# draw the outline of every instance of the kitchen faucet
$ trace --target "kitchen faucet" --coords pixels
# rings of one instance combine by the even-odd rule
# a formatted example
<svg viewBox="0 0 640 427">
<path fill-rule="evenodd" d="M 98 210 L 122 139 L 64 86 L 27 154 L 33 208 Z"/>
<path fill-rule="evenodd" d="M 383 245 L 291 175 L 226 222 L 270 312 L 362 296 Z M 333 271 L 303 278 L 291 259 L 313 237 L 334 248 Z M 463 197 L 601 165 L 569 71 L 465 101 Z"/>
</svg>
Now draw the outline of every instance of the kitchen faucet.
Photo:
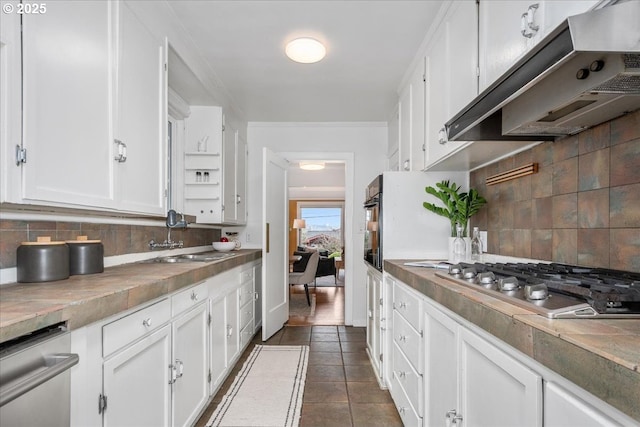
<svg viewBox="0 0 640 427">
<path fill-rule="evenodd" d="M 149 243 L 150 250 L 157 249 L 164 249 L 183 248 L 183 242 L 182 240 L 175 242 L 171 240 L 171 230 L 174 228 L 180 228 L 187 229 L 188 224 L 184 217 L 184 213 L 180 213 L 180 220 L 177 220 L 177 214 L 175 210 L 172 209 L 167 212 L 166 224 L 168 231 L 167 238 L 164 242 L 160 243 L 154 242 L 156 241 L 152 239 Z"/>
</svg>

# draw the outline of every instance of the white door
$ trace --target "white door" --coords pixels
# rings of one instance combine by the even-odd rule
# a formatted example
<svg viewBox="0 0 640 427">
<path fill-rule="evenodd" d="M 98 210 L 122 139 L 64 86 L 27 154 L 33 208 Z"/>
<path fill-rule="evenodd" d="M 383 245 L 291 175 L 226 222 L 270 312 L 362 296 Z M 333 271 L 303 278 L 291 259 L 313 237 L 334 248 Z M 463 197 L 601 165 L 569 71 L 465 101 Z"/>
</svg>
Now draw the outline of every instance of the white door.
<svg viewBox="0 0 640 427">
<path fill-rule="evenodd" d="M 263 189 L 262 193 L 263 207 L 263 220 L 262 259 L 262 340 L 265 341 L 281 329 L 284 324 L 288 319 L 289 306 L 288 261 L 288 253 L 286 234 L 287 230 L 288 206 L 287 202 L 288 172 L 288 162 L 264 147 L 263 152 Z"/>
</svg>

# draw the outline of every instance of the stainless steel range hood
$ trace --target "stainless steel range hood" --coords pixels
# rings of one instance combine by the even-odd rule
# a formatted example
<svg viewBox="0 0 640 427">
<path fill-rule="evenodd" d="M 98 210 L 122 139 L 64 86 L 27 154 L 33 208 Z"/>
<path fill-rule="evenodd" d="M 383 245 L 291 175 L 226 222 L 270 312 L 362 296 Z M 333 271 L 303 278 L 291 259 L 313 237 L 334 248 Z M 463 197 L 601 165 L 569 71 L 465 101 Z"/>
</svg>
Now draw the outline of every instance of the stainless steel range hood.
<svg viewBox="0 0 640 427">
<path fill-rule="evenodd" d="M 569 135 L 640 108 L 640 1 L 632 0 L 568 18 L 445 125 L 448 139 L 455 141 L 501 140 L 553 140 L 560 136 Z"/>
</svg>

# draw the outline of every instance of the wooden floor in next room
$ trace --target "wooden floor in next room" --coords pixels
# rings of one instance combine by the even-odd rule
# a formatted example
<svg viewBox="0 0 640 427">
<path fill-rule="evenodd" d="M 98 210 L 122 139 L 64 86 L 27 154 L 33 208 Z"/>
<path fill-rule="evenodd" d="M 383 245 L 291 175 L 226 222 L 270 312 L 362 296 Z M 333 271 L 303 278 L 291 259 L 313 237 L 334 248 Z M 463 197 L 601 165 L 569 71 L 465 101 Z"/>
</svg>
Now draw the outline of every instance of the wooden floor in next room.
<svg viewBox="0 0 640 427">
<path fill-rule="evenodd" d="M 262 343 L 259 332 L 245 351 L 229 376 L 195 427 L 204 427 L 256 344 L 275 345 L 310 345 L 309 363 L 305 386 L 300 427 L 401 427 L 402 423 L 388 391 L 380 389 L 366 352 L 366 328 L 344 326 L 344 286 L 330 286 L 324 282 L 316 288 L 310 285 L 310 293 L 316 295 L 316 308 L 314 316 L 302 316 L 290 317 L 289 322 L 267 342 Z M 304 294 L 304 288 L 300 286 L 290 291 Z"/>
</svg>

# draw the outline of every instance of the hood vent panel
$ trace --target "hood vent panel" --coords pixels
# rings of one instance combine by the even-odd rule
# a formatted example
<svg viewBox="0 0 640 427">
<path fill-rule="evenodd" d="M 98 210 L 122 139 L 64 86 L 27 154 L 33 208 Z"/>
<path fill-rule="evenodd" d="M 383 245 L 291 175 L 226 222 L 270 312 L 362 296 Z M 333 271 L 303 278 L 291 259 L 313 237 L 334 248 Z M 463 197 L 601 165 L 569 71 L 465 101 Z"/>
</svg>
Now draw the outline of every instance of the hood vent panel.
<svg viewBox="0 0 640 427">
<path fill-rule="evenodd" d="M 445 125 L 448 138 L 453 141 L 506 140 L 516 141 L 521 140 L 542 141 L 576 133 L 631 111 L 640 109 L 640 27 L 634 19 L 640 15 L 640 1 L 630 1 L 568 18 Z"/>
</svg>

